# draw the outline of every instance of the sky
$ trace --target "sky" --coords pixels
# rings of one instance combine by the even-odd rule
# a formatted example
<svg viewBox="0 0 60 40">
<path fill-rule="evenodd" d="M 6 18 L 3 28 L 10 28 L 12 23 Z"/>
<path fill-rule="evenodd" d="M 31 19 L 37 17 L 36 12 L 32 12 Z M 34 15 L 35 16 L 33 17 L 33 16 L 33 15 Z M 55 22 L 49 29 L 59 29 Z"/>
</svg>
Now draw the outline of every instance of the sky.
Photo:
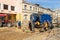
<svg viewBox="0 0 60 40">
<path fill-rule="evenodd" d="M 49 8 L 55 10 L 56 9 L 60 9 L 60 0 L 27 0 L 27 1 L 32 3 L 35 4 L 41 4 L 39 5 L 45 8 Z"/>
</svg>

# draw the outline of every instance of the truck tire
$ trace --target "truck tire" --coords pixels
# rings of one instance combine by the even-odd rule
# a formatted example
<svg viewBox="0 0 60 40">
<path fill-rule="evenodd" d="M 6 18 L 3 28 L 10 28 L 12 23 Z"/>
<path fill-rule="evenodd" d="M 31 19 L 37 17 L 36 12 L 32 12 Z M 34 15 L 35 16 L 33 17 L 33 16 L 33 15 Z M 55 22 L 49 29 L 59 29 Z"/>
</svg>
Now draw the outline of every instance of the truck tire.
<svg viewBox="0 0 60 40">
<path fill-rule="evenodd" d="M 29 24 L 29 27 L 30 31 L 35 32 L 34 25 L 32 22 L 32 20 Z"/>
<path fill-rule="evenodd" d="M 29 23 L 29 28 L 31 32 L 32 30 L 32 26 L 30 21 Z"/>
</svg>

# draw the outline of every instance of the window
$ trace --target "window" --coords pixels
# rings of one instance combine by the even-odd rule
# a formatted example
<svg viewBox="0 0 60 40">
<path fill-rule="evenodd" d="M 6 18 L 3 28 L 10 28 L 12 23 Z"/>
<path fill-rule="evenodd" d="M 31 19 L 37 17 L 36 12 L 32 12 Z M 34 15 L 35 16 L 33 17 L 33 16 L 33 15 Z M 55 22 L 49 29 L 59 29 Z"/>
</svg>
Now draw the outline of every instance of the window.
<svg viewBox="0 0 60 40">
<path fill-rule="evenodd" d="M 24 18 L 26 21 L 27 17 L 27 14 L 23 15 L 26 17 Z"/>
<path fill-rule="evenodd" d="M 30 6 L 30 10 L 32 10 L 32 6 Z"/>
<path fill-rule="evenodd" d="M 33 11 L 35 11 L 35 7 L 33 7 Z"/>
<path fill-rule="evenodd" d="M 33 7 L 33 10 L 36 11 L 37 11 L 37 7 Z"/>
<path fill-rule="evenodd" d="M 39 9 L 38 7 L 38 11 L 41 11 Z"/>
<path fill-rule="evenodd" d="M 13 6 L 11 6 L 11 10 L 14 11 L 15 9 L 15 7 Z"/>
<path fill-rule="evenodd" d="M 24 9 L 26 10 L 27 9 L 27 5 L 24 5 Z"/>
<path fill-rule="evenodd" d="M 8 5 L 4 4 L 4 9 L 8 10 Z"/>
<path fill-rule="evenodd" d="M 27 18 L 27 16 L 25 16 L 25 21 Z"/>
<path fill-rule="evenodd" d="M 36 10 L 37 12 L 37 7 Z"/>
</svg>

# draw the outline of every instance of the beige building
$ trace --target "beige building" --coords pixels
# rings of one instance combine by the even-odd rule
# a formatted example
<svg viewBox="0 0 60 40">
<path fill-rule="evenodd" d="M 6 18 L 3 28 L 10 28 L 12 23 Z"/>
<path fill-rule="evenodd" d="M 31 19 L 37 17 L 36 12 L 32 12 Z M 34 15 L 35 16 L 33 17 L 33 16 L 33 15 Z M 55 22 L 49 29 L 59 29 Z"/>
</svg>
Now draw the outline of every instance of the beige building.
<svg viewBox="0 0 60 40">
<path fill-rule="evenodd" d="M 51 15 L 53 18 L 52 22 L 54 23 L 55 22 L 55 18 L 56 12 L 55 12 L 48 8 L 44 8 L 38 5 L 29 3 L 25 1 L 22 3 L 22 11 L 23 15 L 22 13 L 23 18 L 21 19 L 23 23 L 24 21 L 25 23 L 23 24 L 27 23 L 25 21 L 25 20 L 30 21 L 30 15 L 34 13 L 38 13 L 42 14 L 43 13 Z"/>
<path fill-rule="evenodd" d="M 56 9 L 55 11 L 57 15 L 56 14 L 56 19 L 58 22 L 59 24 L 60 22 L 60 9 Z"/>
</svg>

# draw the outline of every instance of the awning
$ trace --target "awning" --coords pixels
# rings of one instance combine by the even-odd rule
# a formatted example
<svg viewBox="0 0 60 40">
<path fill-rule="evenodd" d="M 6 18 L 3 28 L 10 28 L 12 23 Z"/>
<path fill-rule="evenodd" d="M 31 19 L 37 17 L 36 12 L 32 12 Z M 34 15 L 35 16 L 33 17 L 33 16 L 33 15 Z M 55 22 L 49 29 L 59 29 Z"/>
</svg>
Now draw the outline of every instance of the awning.
<svg viewBox="0 0 60 40">
<path fill-rule="evenodd" d="M 0 14 L 0 16 L 7 16 L 7 14 Z"/>
</svg>

